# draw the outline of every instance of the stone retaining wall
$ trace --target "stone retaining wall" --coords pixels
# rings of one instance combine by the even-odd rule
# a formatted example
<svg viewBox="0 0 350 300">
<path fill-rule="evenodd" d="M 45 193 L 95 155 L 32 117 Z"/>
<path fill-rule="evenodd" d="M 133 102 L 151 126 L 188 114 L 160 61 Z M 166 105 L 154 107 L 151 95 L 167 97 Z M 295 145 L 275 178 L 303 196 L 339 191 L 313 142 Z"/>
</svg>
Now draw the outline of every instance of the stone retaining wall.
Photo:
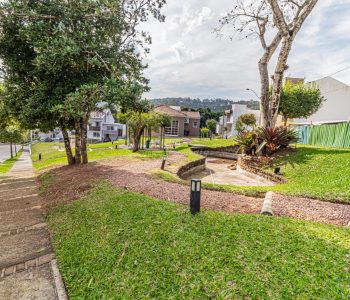
<svg viewBox="0 0 350 300">
<path fill-rule="evenodd" d="M 279 175 L 276 175 L 269 172 L 263 170 L 259 167 L 256 165 L 258 165 L 257 161 L 259 160 L 255 157 L 243 156 L 239 158 L 237 163 L 240 168 L 248 172 L 258 175 L 278 184 L 282 184 L 287 183 L 287 179 Z"/>
<path fill-rule="evenodd" d="M 237 154 L 238 147 L 236 146 L 229 146 L 227 147 L 220 147 L 216 148 L 204 147 L 191 147 L 191 150 L 194 152 L 204 156 L 220 158 L 226 159 L 237 160 L 240 156 L 241 155 Z"/>
<path fill-rule="evenodd" d="M 183 179 L 185 179 L 192 174 L 202 171 L 206 169 L 206 158 L 202 158 L 195 161 L 193 161 L 182 166 L 181 166 L 177 172 L 177 176 Z"/>
</svg>

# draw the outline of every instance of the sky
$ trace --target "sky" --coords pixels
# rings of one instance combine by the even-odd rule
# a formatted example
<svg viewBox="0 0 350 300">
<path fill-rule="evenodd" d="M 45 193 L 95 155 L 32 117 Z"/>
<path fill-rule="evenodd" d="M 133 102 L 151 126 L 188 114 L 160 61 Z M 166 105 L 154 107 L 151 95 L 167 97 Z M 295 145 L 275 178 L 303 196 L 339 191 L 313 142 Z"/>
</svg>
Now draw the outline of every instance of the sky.
<svg viewBox="0 0 350 300">
<path fill-rule="evenodd" d="M 232 40 L 228 37 L 234 31 L 228 26 L 223 37 L 219 38 L 213 31 L 222 15 L 233 7 L 234 0 L 168 0 L 166 5 L 162 11 L 166 17 L 164 24 L 154 20 L 143 23 L 142 28 L 150 33 L 153 41 L 150 54 L 145 59 L 149 66 L 145 73 L 146 77 L 150 79 L 151 90 L 145 97 L 150 98 L 179 97 L 206 98 L 222 98 L 234 100 L 249 99 L 256 99 L 255 95 L 245 89 L 249 88 L 259 92 L 259 84 L 258 61 L 262 52 L 259 40 L 252 38 L 244 39 L 236 35 Z M 289 68 L 286 72 L 285 76 L 301 77 L 309 81 L 328 76 L 340 70 L 350 66 L 350 0 L 320 0 L 309 17 L 295 40 L 288 62 Z M 337 79 L 350 85 L 350 68 L 333 76 Z"/>
</svg>

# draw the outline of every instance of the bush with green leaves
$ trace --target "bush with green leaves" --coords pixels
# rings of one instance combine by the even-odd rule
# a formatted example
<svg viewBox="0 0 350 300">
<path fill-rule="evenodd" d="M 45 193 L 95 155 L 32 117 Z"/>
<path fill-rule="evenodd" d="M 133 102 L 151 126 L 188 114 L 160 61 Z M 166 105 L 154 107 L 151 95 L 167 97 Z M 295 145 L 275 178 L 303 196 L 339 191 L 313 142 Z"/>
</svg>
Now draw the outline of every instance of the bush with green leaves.
<svg viewBox="0 0 350 300">
<path fill-rule="evenodd" d="M 245 154 L 252 154 L 253 152 L 253 150 L 256 145 L 255 140 L 256 142 L 256 133 L 253 131 L 241 131 L 240 133 L 239 131 L 234 139 L 239 147 L 239 152 Z"/>
<path fill-rule="evenodd" d="M 237 120 L 235 124 L 235 130 L 238 132 L 247 131 L 250 129 L 254 129 L 256 125 L 257 121 L 256 116 L 253 114 L 242 114 Z"/>
</svg>

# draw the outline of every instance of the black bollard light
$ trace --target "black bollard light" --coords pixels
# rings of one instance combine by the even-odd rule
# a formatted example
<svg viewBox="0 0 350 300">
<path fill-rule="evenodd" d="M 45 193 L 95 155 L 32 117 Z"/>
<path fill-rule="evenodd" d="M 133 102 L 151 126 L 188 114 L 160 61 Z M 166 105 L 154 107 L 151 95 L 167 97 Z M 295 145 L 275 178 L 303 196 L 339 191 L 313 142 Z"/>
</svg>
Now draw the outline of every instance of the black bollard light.
<svg viewBox="0 0 350 300">
<path fill-rule="evenodd" d="M 118 144 L 116 144 L 115 147 L 115 149 L 118 149 Z"/>
<path fill-rule="evenodd" d="M 161 170 L 164 170 L 165 169 L 166 157 L 167 156 L 164 156 L 162 161 Z"/>
<path fill-rule="evenodd" d="M 275 167 L 274 170 L 274 174 L 279 175 L 281 174 L 281 168 L 279 167 Z"/>
<path fill-rule="evenodd" d="M 43 160 L 42 159 L 42 155 L 43 154 L 39 153 L 39 161 Z"/>
<path fill-rule="evenodd" d="M 197 179 L 192 179 L 191 182 L 191 189 L 190 206 L 190 210 L 192 214 L 195 214 L 200 212 L 200 207 L 201 189 L 201 180 Z"/>
</svg>

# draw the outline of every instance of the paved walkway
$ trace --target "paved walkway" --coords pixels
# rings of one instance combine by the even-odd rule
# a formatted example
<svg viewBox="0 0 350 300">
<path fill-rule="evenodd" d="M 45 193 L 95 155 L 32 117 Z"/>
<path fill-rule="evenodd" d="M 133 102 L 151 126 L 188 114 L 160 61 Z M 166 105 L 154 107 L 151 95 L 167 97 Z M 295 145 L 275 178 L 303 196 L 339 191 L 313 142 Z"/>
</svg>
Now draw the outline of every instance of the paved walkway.
<svg viewBox="0 0 350 300">
<path fill-rule="evenodd" d="M 38 188 L 33 170 L 29 152 L 25 151 L 8 174 L 6 178 L 0 180 L 0 299 L 4 299 L 8 300 L 15 299 L 43 299 L 47 300 L 56 299 L 66 299 L 64 290 L 51 244 L 44 213 L 41 207 L 41 200 L 38 195 Z"/>
</svg>

